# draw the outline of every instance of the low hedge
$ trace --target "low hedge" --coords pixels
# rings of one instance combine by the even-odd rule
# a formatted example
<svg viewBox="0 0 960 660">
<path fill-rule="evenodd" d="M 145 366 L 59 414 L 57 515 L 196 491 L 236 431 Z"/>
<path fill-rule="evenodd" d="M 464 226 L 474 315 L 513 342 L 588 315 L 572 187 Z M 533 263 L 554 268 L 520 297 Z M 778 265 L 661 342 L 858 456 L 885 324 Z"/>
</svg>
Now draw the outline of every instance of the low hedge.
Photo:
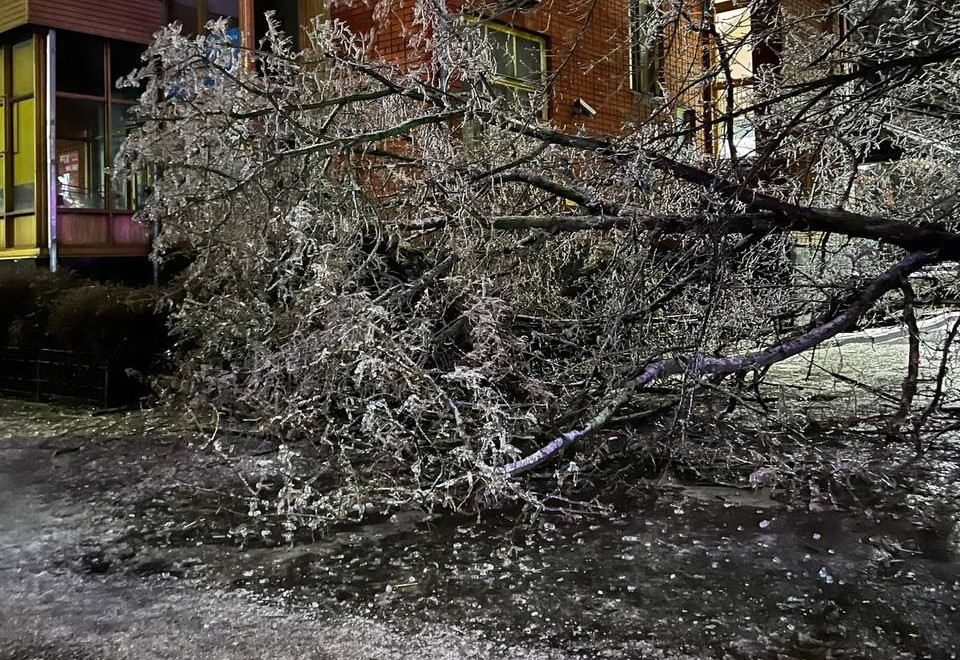
<svg viewBox="0 0 960 660">
<path fill-rule="evenodd" d="M 16 271 L 0 274 L 0 346 L 27 349 L 47 348 L 72 350 L 93 355 L 98 362 L 107 363 L 122 373 L 125 369 L 133 369 L 143 374 L 155 373 L 161 356 L 170 344 L 167 328 L 168 292 L 152 287 L 137 288 L 114 284 L 85 281 L 68 274 L 55 274 L 38 270 L 33 272 Z"/>
</svg>

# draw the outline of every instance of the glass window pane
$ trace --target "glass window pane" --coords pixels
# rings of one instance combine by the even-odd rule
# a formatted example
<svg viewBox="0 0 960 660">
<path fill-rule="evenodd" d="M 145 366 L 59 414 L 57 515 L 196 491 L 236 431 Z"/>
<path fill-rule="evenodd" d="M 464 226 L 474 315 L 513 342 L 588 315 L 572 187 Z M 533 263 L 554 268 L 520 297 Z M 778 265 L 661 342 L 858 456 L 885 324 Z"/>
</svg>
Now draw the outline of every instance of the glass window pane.
<svg viewBox="0 0 960 660">
<path fill-rule="evenodd" d="M 236 28 L 238 13 L 238 4 L 237 0 L 207 0 L 207 11 L 206 20 L 209 21 L 224 17 L 231 18 L 230 25 Z"/>
<path fill-rule="evenodd" d="M 57 132 L 58 206 L 70 208 L 104 209 L 104 103 L 60 98 L 57 102 Z"/>
<path fill-rule="evenodd" d="M 147 172 L 138 172 L 124 180 L 112 179 L 112 209 L 117 210 L 134 210 L 141 208 L 146 196 L 148 188 L 151 184 L 151 179 Z M 115 161 L 116 157 L 129 130 L 132 117 L 130 113 L 132 106 L 113 104 L 111 111 L 111 163 Z"/>
<path fill-rule="evenodd" d="M 658 17 L 650 0 L 636 0 L 631 6 L 630 24 L 631 44 L 630 58 L 631 80 L 631 87 L 635 91 L 647 94 L 658 94 L 658 36 L 659 32 Z"/>
<path fill-rule="evenodd" d="M 198 15 L 197 0 L 173 0 L 170 4 L 170 22 L 179 22 L 182 26 L 182 34 L 196 34 L 198 31 Z"/>
<path fill-rule="evenodd" d="M 543 76 L 542 45 L 539 41 L 517 37 L 516 41 L 517 61 L 517 77 L 533 84 L 537 84 L 541 83 Z"/>
<path fill-rule="evenodd" d="M 111 156 L 110 163 L 114 163 L 127 133 L 129 106 L 113 104 L 111 108 L 111 133 L 110 144 Z M 112 182 L 112 209 L 131 209 L 132 197 L 128 182 L 122 182 L 114 178 Z"/>
<path fill-rule="evenodd" d="M 731 76 L 735 79 L 746 78 L 752 76 L 752 46 L 749 40 L 751 28 L 751 15 L 749 7 L 722 12 L 718 12 L 716 16 L 716 28 L 724 44 L 727 55 L 730 59 Z"/>
<path fill-rule="evenodd" d="M 31 98 L 13 103 L 12 107 L 13 115 L 13 142 L 12 146 L 13 184 L 13 211 L 28 210 L 34 208 L 34 190 L 36 163 L 35 101 Z"/>
<path fill-rule="evenodd" d="M 32 94 L 34 89 L 34 71 L 35 67 L 33 41 L 32 39 L 12 45 L 12 87 L 11 92 L 14 97 Z"/>
<path fill-rule="evenodd" d="M 237 0 L 207 0 L 206 21 L 211 21 L 223 18 L 229 18 L 227 32 L 228 42 L 236 46 L 240 46 L 242 37 L 239 27 L 239 13 Z"/>
<path fill-rule="evenodd" d="M 516 77 L 516 70 L 513 49 L 513 39 L 508 33 L 492 28 L 488 28 L 487 33 L 487 40 L 491 47 L 493 57 L 495 66 L 495 74 L 503 76 Z"/>
<path fill-rule="evenodd" d="M 106 95 L 104 63 L 104 42 L 96 38 L 62 31 L 57 34 L 57 91 L 102 97 Z"/>
<path fill-rule="evenodd" d="M 137 100 L 142 90 L 141 88 L 134 88 L 128 87 L 118 88 L 116 84 L 118 80 L 128 75 L 134 70 L 142 66 L 141 56 L 145 49 L 142 45 L 124 42 L 112 42 L 110 46 L 111 83 L 113 87 L 112 95 L 116 98 L 131 100 Z"/>
<path fill-rule="evenodd" d="M 535 98 L 531 90 L 504 84 L 493 84 L 491 87 L 496 97 L 505 101 L 508 106 L 519 110 L 538 109 L 533 103 Z"/>
</svg>

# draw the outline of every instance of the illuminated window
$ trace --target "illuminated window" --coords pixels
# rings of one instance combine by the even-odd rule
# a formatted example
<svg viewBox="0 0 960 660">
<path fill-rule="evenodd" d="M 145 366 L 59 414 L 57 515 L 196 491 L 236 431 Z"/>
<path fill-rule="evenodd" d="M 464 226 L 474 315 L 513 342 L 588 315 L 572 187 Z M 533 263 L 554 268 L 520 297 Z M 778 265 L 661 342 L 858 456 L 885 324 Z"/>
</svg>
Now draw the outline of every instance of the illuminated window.
<svg viewBox="0 0 960 660">
<path fill-rule="evenodd" d="M 34 45 L 32 38 L 15 44 L 0 45 L 0 217 L 14 213 L 32 212 L 35 206 L 36 156 L 36 109 L 34 97 L 35 77 Z"/>
<path fill-rule="evenodd" d="M 38 237 L 36 220 L 37 142 L 37 108 L 35 100 L 35 50 L 33 36 L 20 41 L 0 43 L 0 249 L 36 249 Z"/>
<path fill-rule="evenodd" d="M 108 172 L 129 129 L 131 108 L 139 94 L 138 89 L 114 89 L 114 83 L 139 65 L 143 46 L 64 32 L 59 37 L 58 49 L 56 161 L 57 165 L 57 202 L 59 207 L 108 213 L 133 211 L 143 201 L 147 182 L 146 175 L 135 175 L 126 181 L 111 181 Z"/>
<path fill-rule="evenodd" d="M 105 104 L 101 102 L 58 97 L 57 106 L 57 159 L 58 205 L 62 207 L 98 210 L 105 209 L 105 141 Z"/>
<path fill-rule="evenodd" d="M 652 0 L 630 0 L 629 26 L 630 30 L 630 77 L 631 89 L 636 92 L 653 96 L 660 96 L 659 73 L 660 28 Z"/>
<path fill-rule="evenodd" d="M 5 73 L 6 71 L 6 49 L 0 45 L 0 225 L 2 225 L 4 216 L 6 211 L 6 166 L 7 162 L 6 153 L 7 134 L 6 127 L 7 122 L 6 119 L 7 110 Z M 4 241 L 0 238 L 0 248 L 5 247 Z M 0 227 L 0 235 L 1 237 L 3 228 Z"/>
</svg>

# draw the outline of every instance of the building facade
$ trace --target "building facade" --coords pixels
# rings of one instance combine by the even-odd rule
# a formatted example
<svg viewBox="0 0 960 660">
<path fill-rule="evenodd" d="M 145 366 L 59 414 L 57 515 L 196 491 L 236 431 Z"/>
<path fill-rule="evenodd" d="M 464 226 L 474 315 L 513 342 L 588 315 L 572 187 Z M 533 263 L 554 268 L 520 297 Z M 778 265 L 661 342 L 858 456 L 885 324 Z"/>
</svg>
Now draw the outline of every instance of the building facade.
<svg viewBox="0 0 960 660">
<path fill-rule="evenodd" d="M 147 176 L 135 176 L 123 183 L 113 182 L 108 173 L 127 129 L 127 113 L 136 96 L 115 86 L 116 80 L 139 65 L 141 52 L 164 23 L 178 20 L 187 32 L 201 32 L 206 20 L 228 17 L 236 43 L 252 47 L 266 30 L 263 12 L 272 10 L 286 33 L 299 36 L 302 27 L 325 15 L 340 19 L 367 38 L 372 55 L 396 62 L 424 57 L 410 49 L 410 37 L 417 29 L 414 0 L 191 0 L 0 0 L 0 261 L 27 260 L 57 268 L 133 261 L 145 266 L 152 232 L 133 220 L 133 213 L 150 187 Z M 719 153 L 730 145 L 709 123 L 717 102 L 716 86 L 704 81 L 717 56 L 717 41 L 728 41 L 738 105 L 750 105 L 752 72 L 756 66 L 776 66 L 778 44 L 748 45 L 743 36 L 778 12 L 780 0 L 766 0 L 770 9 L 751 14 L 746 2 L 734 0 L 692 0 L 685 19 L 650 29 L 658 0 L 597 0 L 588 6 L 576 0 L 531 0 L 507 5 L 460 5 L 461 11 L 483 22 L 484 37 L 494 45 L 496 91 L 526 100 L 539 94 L 545 117 L 560 129 L 614 135 L 632 121 L 655 118 L 689 130 L 703 149 Z M 749 151 L 755 143 L 749 115 L 743 115 L 734 128 L 735 149 Z M 710 12 L 714 34 L 700 28 L 703 12 Z M 788 0 L 792 3 L 821 0 Z"/>
<path fill-rule="evenodd" d="M 54 270 L 67 266 L 94 275 L 112 276 L 115 272 L 146 271 L 151 229 L 133 221 L 133 214 L 149 187 L 147 176 L 135 176 L 123 183 L 112 182 L 109 170 L 127 131 L 127 111 L 135 101 L 135 91 L 116 88 L 115 81 L 140 65 L 140 56 L 156 31 L 168 21 L 179 20 L 190 33 L 199 30 L 207 20 L 227 15 L 237 24 L 238 40 L 251 45 L 263 26 L 262 12 L 273 9 L 292 32 L 324 9 L 316 0 L 31 0 L 0 0 L 0 265 L 10 261 L 40 263 Z"/>
</svg>

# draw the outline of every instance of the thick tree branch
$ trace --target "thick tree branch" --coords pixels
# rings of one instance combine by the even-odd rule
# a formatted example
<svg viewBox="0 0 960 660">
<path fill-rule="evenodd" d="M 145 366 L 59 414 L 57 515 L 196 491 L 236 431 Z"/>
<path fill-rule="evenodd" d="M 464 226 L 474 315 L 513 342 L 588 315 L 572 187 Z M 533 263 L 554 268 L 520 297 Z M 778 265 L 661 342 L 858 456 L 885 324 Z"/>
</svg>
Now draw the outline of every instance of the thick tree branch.
<svg viewBox="0 0 960 660">
<path fill-rule="evenodd" d="M 500 473 L 508 477 L 516 476 L 543 463 L 574 442 L 588 437 L 607 424 L 619 408 L 631 398 L 636 391 L 657 380 L 691 370 L 697 377 L 709 374 L 725 374 L 746 371 L 771 365 L 801 353 L 855 326 L 857 320 L 887 292 L 899 286 L 908 275 L 939 260 L 933 252 L 916 252 L 900 261 L 871 283 L 845 311 L 824 324 L 769 348 L 737 356 L 710 358 L 699 355 L 679 357 L 650 364 L 639 376 L 627 382 L 615 396 L 592 418 L 581 428 L 565 432 L 531 454 L 500 468 Z"/>
<path fill-rule="evenodd" d="M 671 173 L 679 179 L 713 190 L 756 209 L 772 212 L 780 216 L 776 223 L 784 229 L 827 232 L 884 242 L 912 251 L 938 251 L 942 260 L 960 260 L 960 235 L 937 226 L 920 226 L 897 220 L 867 216 L 847 211 L 795 205 L 757 191 L 744 185 L 726 181 L 718 176 L 662 156 L 655 156 L 651 162 L 654 167 Z"/>
<path fill-rule="evenodd" d="M 657 216 L 634 213 L 626 213 L 618 216 L 561 214 L 534 216 L 496 216 L 491 219 L 494 229 L 509 231 L 537 229 L 558 232 L 602 231 L 635 229 L 644 230 L 657 230 L 665 234 L 703 232 L 709 230 L 712 234 L 736 233 L 751 234 L 768 232 L 775 229 L 784 229 L 772 213 L 754 213 L 726 214 L 717 216 L 699 215 L 680 216 L 676 215 Z"/>
<path fill-rule="evenodd" d="M 491 219 L 494 229 L 509 231 L 537 229 L 558 232 L 601 231 L 638 229 L 643 230 L 658 230 L 664 233 L 684 233 L 704 230 L 708 227 L 712 230 L 722 227 L 726 229 L 726 233 L 752 233 L 774 227 L 773 220 L 774 216 L 770 214 L 756 213 L 752 214 L 735 214 L 713 217 L 701 215 L 687 216 L 661 216 L 634 214 L 621 216 L 588 216 L 559 214 L 538 216 L 496 216 Z"/>
<path fill-rule="evenodd" d="M 938 251 L 940 260 L 960 261 L 960 234 L 934 225 L 916 225 L 903 221 L 832 209 L 800 206 L 757 191 L 742 183 L 733 182 L 699 168 L 688 165 L 654 152 L 643 152 L 652 168 L 672 174 L 678 179 L 718 193 L 729 199 L 741 202 L 754 211 L 768 211 L 776 215 L 772 229 L 828 232 L 848 236 L 868 239 L 895 245 L 909 251 Z M 595 153 L 598 157 L 621 161 L 634 160 L 638 154 L 635 148 L 620 148 L 612 141 L 579 135 L 569 135 L 544 127 L 513 122 L 506 124 L 509 130 L 554 144 Z"/>
<path fill-rule="evenodd" d="M 492 179 L 496 183 L 521 182 L 576 203 L 593 213 L 605 215 L 619 215 L 622 210 L 622 206 L 602 202 L 593 195 L 577 187 L 563 184 L 538 173 L 520 170 L 515 170 L 510 172 L 499 174 Z"/>
</svg>

